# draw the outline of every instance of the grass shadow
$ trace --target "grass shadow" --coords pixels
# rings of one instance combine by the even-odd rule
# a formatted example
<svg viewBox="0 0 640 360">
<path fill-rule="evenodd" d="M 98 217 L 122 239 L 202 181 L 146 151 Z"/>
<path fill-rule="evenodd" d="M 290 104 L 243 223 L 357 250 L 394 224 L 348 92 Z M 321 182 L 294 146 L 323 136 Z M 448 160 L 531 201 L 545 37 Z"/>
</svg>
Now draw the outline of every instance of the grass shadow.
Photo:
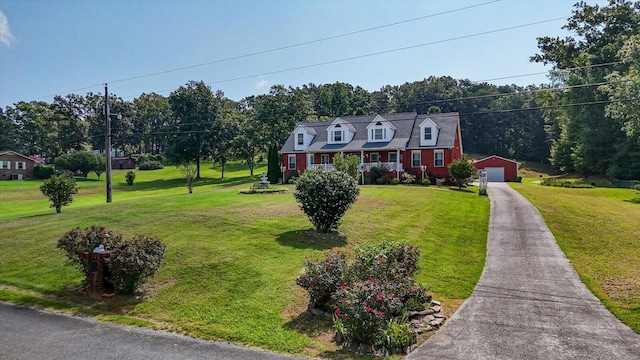
<svg viewBox="0 0 640 360">
<path fill-rule="evenodd" d="M 632 198 L 634 199 L 623 200 L 623 201 L 632 203 L 636 204 L 640 204 L 640 198 Z"/>
<path fill-rule="evenodd" d="M 283 328 L 301 333 L 314 338 L 326 333 L 331 333 L 333 330 L 333 324 L 332 320 L 318 318 L 305 311 L 283 325 Z"/>
<path fill-rule="evenodd" d="M 276 240 L 282 245 L 291 247 L 297 249 L 305 249 L 324 250 L 336 247 L 344 247 L 347 243 L 347 237 L 337 232 L 319 233 L 312 229 L 306 230 L 296 230 L 283 233 L 277 236 Z"/>
<path fill-rule="evenodd" d="M 323 338 L 328 342 L 333 342 L 334 329 L 332 320 L 318 318 L 305 311 L 283 325 L 285 329 L 304 334 L 312 338 Z M 334 350 L 332 349 L 322 351 L 319 358 L 328 359 L 372 359 L 372 356 L 360 356 L 342 348 L 338 348 Z"/>
<path fill-rule="evenodd" d="M 460 192 L 471 193 L 475 193 L 475 191 L 463 188 L 462 189 L 458 188 L 450 188 L 450 190 Z"/>
</svg>

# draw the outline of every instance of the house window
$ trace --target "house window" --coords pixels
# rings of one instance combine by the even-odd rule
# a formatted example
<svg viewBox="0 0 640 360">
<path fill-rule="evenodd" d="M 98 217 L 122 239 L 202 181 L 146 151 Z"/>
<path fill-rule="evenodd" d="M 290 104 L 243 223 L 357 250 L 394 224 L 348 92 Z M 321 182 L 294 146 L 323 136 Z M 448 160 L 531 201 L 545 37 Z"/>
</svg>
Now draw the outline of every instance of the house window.
<svg viewBox="0 0 640 360">
<path fill-rule="evenodd" d="M 443 167 L 444 165 L 444 155 L 443 151 L 435 151 L 434 154 L 434 166 L 437 167 Z"/>
<path fill-rule="evenodd" d="M 329 164 L 329 154 L 321 154 L 321 164 Z"/>
<path fill-rule="evenodd" d="M 26 163 L 24 162 L 18 162 L 14 163 L 16 164 L 16 169 L 26 169 Z"/>
<path fill-rule="evenodd" d="M 11 169 L 10 162 L 11 161 L 0 161 L 0 169 Z"/>
<path fill-rule="evenodd" d="M 388 154 L 389 160 L 389 162 L 397 162 L 397 153 L 393 152 Z"/>
<path fill-rule="evenodd" d="M 302 133 L 298 133 L 297 136 L 297 145 L 304 145 L 304 134 Z"/>
<path fill-rule="evenodd" d="M 412 167 L 420 167 L 421 165 L 421 152 L 419 151 L 413 151 L 412 154 Z"/>
<path fill-rule="evenodd" d="M 343 133 L 342 131 L 338 130 L 337 130 L 333 132 L 333 141 L 336 142 L 340 142 L 342 141 Z"/>
<path fill-rule="evenodd" d="M 295 170 L 296 168 L 296 155 L 288 155 L 288 169 L 291 170 Z"/>
<path fill-rule="evenodd" d="M 377 153 L 371 153 L 370 156 L 370 161 L 371 163 L 375 163 L 379 162 L 379 154 Z"/>
<path fill-rule="evenodd" d="M 381 128 L 377 128 L 373 130 L 374 132 L 373 139 L 376 140 L 382 140 L 384 139 L 383 134 L 383 129 Z"/>
<path fill-rule="evenodd" d="M 424 140 L 432 140 L 432 128 L 430 127 L 425 127 L 424 130 Z"/>
</svg>

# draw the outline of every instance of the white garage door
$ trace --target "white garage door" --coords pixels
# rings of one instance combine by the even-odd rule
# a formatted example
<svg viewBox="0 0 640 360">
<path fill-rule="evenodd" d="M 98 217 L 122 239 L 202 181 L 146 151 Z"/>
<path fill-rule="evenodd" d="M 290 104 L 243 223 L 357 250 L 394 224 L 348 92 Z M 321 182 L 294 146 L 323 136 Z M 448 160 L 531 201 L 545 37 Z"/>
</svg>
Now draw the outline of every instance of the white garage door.
<svg viewBox="0 0 640 360">
<path fill-rule="evenodd" d="M 504 167 L 486 167 L 485 170 L 487 173 L 487 178 L 488 182 L 504 182 Z"/>
</svg>

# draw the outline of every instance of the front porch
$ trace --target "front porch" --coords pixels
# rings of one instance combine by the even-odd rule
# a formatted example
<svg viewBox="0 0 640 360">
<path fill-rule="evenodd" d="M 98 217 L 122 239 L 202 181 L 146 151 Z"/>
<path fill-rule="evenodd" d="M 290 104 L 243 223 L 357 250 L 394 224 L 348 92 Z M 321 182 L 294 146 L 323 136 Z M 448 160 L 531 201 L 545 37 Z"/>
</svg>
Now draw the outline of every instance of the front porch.
<svg viewBox="0 0 640 360">
<path fill-rule="evenodd" d="M 360 171 L 369 172 L 371 171 L 371 168 L 376 167 L 380 168 L 384 167 L 388 169 L 388 172 L 398 172 L 398 173 L 402 172 L 404 168 L 402 163 L 396 162 L 379 162 L 375 163 L 360 163 Z M 334 164 L 309 164 L 306 169 L 321 169 L 326 171 L 329 170 L 335 170 Z"/>
</svg>

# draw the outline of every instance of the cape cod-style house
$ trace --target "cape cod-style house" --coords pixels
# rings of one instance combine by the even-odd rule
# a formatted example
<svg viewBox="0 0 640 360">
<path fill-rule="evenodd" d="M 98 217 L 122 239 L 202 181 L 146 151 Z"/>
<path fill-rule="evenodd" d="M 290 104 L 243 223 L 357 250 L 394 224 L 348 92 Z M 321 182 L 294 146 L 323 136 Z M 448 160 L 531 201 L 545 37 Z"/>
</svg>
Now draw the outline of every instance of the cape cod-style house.
<svg viewBox="0 0 640 360">
<path fill-rule="evenodd" d="M 293 173 L 315 168 L 333 169 L 332 161 L 334 154 L 341 153 L 345 156 L 352 154 L 359 155 L 361 162 L 360 169 L 366 173 L 374 166 L 386 165 L 390 170 L 390 176 L 400 178 L 403 172 L 410 172 L 421 178 L 430 174 L 437 177 L 448 177 L 448 164 L 460 158 L 463 152 L 461 138 L 459 113 L 419 114 L 413 112 L 391 114 L 339 117 L 332 118 L 323 122 L 300 122 L 291 133 L 280 151 L 285 176 L 289 176 Z"/>
</svg>

